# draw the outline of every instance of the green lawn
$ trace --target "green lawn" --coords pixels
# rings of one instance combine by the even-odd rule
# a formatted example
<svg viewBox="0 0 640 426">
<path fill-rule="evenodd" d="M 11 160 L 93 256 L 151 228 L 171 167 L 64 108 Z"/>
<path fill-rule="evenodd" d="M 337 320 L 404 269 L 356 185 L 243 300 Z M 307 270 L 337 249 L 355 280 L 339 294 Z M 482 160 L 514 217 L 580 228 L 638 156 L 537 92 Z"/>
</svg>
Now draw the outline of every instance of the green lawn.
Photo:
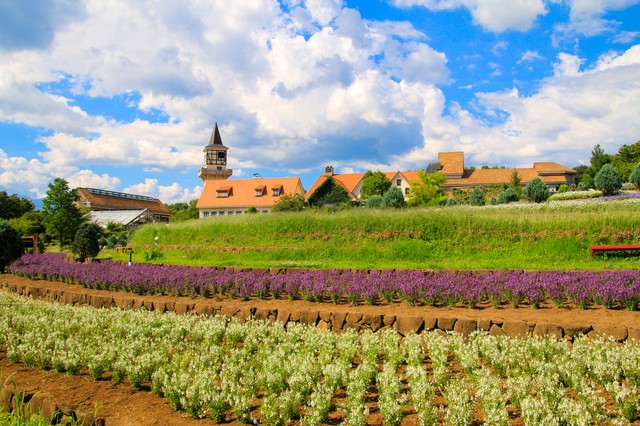
<svg viewBox="0 0 640 426">
<path fill-rule="evenodd" d="M 640 267 L 640 255 L 601 255 L 591 258 L 589 248 L 593 244 L 640 244 L 640 199 L 619 201 L 585 201 L 553 202 L 540 205 L 519 205 L 492 207 L 460 207 L 420 209 L 384 210 L 355 209 L 334 213 L 315 211 L 241 216 L 203 219 L 180 223 L 148 225 L 139 229 L 129 242 L 135 249 L 134 262 L 143 262 L 144 252 L 156 246 L 162 251 L 163 258 L 154 261 L 179 264 L 222 266 L 344 268 L 518 269 L 631 269 Z M 128 260 L 128 255 L 106 252 L 117 259 Z"/>
</svg>

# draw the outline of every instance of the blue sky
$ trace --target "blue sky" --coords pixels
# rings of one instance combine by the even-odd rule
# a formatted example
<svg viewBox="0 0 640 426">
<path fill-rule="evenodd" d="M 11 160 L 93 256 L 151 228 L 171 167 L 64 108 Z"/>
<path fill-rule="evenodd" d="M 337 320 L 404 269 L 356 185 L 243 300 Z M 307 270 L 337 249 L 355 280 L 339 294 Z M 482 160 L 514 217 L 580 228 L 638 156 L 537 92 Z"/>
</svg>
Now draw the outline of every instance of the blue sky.
<svg viewBox="0 0 640 426">
<path fill-rule="evenodd" d="M 441 151 L 464 151 L 466 165 L 531 166 L 534 161 L 555 161 L 571 167 L 587 162 L 596 143 L 611 153 L 640 139 L 640 0 L 234 0 L 129 1 L 77 0 L 0 0 L 0 189 L 36 199 L 44 196 L 49 182 L 60 176 L 73 186 L 87 186 L 153 196 L 167 203 L 197 199 L 203 187 L 197 176 L 214 123 L 218 121 L 234 178 L 300 176 L 307 189 L 328 164 L 340 172 L 414 170 L 426 167 Z"/>
</svg>

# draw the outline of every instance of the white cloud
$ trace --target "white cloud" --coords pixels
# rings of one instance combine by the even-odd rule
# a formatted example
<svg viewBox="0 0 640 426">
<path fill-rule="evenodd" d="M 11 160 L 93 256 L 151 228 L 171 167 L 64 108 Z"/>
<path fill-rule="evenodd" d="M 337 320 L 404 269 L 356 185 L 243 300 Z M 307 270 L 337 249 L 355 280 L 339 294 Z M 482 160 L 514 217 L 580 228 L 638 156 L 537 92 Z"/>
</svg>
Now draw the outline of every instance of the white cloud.
<svg viewBox="0 0 640 426">
<path fill-rule="evenodd" d="M 393 4 L 399 7 L 421 6 L 431 10 L 450 10 L 463 7 L 469 10 L 475 22 L 486 30 L 499 33 L 509 30 L 525 31 L 531 28 L 538 16 L 547 14 L 547 10 L 542 0 L 479 0 L 392 0 Z"/>
<path fill-rule="evenodd" d="M 164 203 L 186 202 L 198 198 L 202 191 L 202 187 L 198 186 L 193 189 L 182 188 L 178 183 L 173 183 L 170 185 L 161 185 L 157 179 L 150 179 L 146 178 L 144 182 L 126 187 L 123 191 L 131 194 L 150 196 L 160 199 Z"/>
<path fill-rule="evenodd" d="M 631 41 L 636 37 L 631 33 L 618 33 L 617 29 L 620 23 L 616 21 L 603 18 L 608 11 L 622 10 L 639 3 L 639 0 L 569 0 L 570 11 L 569 22 L 556 25 L 554 37 L 554 41 L 557 43 L 562 40 L 573 41 L 574 36 L 584 36 L 591 37 L 603 34 L 610 34 L 613 40 L 618 42 Z"/>
<path fill-rule="evenodd" d="M 544 57 L 540 55 L 537 51 L 527 50 L 521 57 L 518 62 L 518 64 L 522 64 L 523 63 L 536 61 L 545 59 L 544 58 Z"/>
<path fill-rule="evenodd" d="M 117 190 L 121 183 L 120 179 L 116 177 L 112 177 L 105 173 L 106 174 L 99 175 L 90 170 L 79 170 L 79 171 L 67 177 L 66 179 L 70 188 L 84 187 L 105 189 L 108 190 Z"/>
<path fill-rule="evenodd" d="M 560 53 L 558 56 L 558 62 L 554 64 L 554 75 L 578 76 L 580 72 L 580 68 L 584 61 L 584 60 L 575 55 L 571 55 L 566 53 Z"/>
</svg>

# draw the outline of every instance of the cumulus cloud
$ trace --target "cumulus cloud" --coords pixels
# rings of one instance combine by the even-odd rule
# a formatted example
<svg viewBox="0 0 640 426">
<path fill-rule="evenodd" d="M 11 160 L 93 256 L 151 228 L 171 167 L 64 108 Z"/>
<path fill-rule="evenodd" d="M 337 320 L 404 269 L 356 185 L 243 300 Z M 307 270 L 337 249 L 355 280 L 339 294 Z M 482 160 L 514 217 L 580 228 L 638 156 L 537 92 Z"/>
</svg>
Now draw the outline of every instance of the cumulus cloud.
<svg viewBox="0 0 640 426">
<path fill-rule="evenodd" d="M 83 5 L 81 0 L 58 1 L 54 0 L 21 0 L 19 1 L 6 1 L 0 2 L 0 49 L 15 50 L 34 48 L 39 49 L 45 49 L 50 46 L 58 29 L 77 19 L 81 18 L 84 14 Z"/>
<path fill-rule="evenodd" d="M 499 33 L 509 30 L 525 31 L 531 28 L 538 16 L 547 14 L 547 10 L 542 0 L 512 0 L 507 3 L 503 0 L 393 0 L 393 4 L 399 7 L 421 6 L 431 10 L 450 10 L 462 7 L 468 9 L 476 23 L 488 31 Z"/>
<path fill-rule="evenodd" d="M 202 187 L 162 181 L 162 173 L 169 172 L 195 176 L 202 161 L 202 148 L 208 141 L 214 120 L 219 122 L 225 144 L 231 148 L 229 162 L 238 177 L 244 169 L 265 168 L 289 172 L 331 163 L 344 168 L 421 168 L 436 158 L 438 151 L 464 150 L 470 161 L 512 162 L 572 147 L 564 158 L 570 165 L 584 145 L 614 143 L 606 129 L 623 128 L 615 139 L 631 138 L 637 123 L 636 90 L 638 47 L 605 55 L 588 70 L 579 55 L 563 53 L 557 57 L 551 77 L 541 81 L 536 92 L 526 97 L 514 89 L 477 94 L 476 104 L 484 110 L 479 114 L 447 100 L 442 89 L 453 82 L 448 55 L 431 44 L 428 36 L 408 22 L 368 20 L 339 0 L 284 0 L 240 0 L 232 2 L 138 2 L 87 0 L 65 19 L 56 22 L 35 39 L 26 38 L 21 49 L 5 50 L 0 69 L 0 121 L 47 129 L 38 141 L 36 158 L 11 157 L 0 152 L 0 185 L 13 184 L 34 194 L 43 195 L 48 181 L 60 175 L 78 184 L 155 196 L 167 202 L 197 198 Z M 400 7 L 420 6 L 433 11 L 466 8 L 477 25 L 490 32 L 527 31 L 547 10 L 542 0 L 499 1 L 495 0 L 396 0 L 392 3 Z M 75 96 L 104 102 L 128 95 L 135 99 L 126 118 L 105 116 L 100 109 L 75 101 Z M 572 21 L 602 19 L 606 11 L 632 4 L 621 0 L 602 6 L 576 0 L 571 3 Z M 485 64 L 496 74 L 510 72 L 500 58 L 514 47 L 495 36 L 493 63 Z M 92 171 L 100 166 L 136 170 L 127 177 Z M 543 59 L 537 49 L 522 53 L 520 64 Z M 158 123 L 144 113 L 159 111 L 167 118 Z M 60 2 L 43 2 L 43 10 L 52 11 Z M 497 117 L 492 126 L 477 116 Z M 152 171 L 154 179 L 144 176 Z"/>
<path fill-rule="evenodd" d="M 617 42 L 632 41 L 637 35 L 632 32 L 618 33 L 616 31 L 620 23 L 614 20 L 604 18 L 605 14 L 610 11 L 622 10 L 636 4 L 640 3 L 638 0 L 615 0 L 607 1 L 585 0 L 569 0 L 570 14 L 568 22 L 556 25 L 554 37 L 554 41 L 558 43 L 564 40 L 572 41 L 575 36 L 595 36 L 603 34 L 607 34 L 611 35 L 612 39 Z"/>
<path fill-rule="evenodd" d="M 193 189 L 182 188 L 177 182 L 170 185 L 161 185 L 157 179 L 151 179 L 147 178 L 144 182 L 126 187 L 123 192 L 141 195 L 150 196 L 157 198 L 166 203 L 185 202 L 198 198 L 203 188 L 199 186 Z"/>
</svg>

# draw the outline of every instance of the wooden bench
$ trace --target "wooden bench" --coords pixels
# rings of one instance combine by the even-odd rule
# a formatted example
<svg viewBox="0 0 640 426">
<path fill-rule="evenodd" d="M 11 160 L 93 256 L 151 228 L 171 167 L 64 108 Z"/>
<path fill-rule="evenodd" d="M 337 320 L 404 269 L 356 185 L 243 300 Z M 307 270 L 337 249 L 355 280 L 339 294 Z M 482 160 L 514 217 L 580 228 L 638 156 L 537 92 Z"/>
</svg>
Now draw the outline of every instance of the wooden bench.
<svg viewBox="0 0 640 426">
<path fill-rule="evenodd" d="M 619 251 L 640 251 L 640 245 L 603 245 L 601 246 L 591 246 L 590 248 L 592 258 L 596 252 Z"/>
</svg>

